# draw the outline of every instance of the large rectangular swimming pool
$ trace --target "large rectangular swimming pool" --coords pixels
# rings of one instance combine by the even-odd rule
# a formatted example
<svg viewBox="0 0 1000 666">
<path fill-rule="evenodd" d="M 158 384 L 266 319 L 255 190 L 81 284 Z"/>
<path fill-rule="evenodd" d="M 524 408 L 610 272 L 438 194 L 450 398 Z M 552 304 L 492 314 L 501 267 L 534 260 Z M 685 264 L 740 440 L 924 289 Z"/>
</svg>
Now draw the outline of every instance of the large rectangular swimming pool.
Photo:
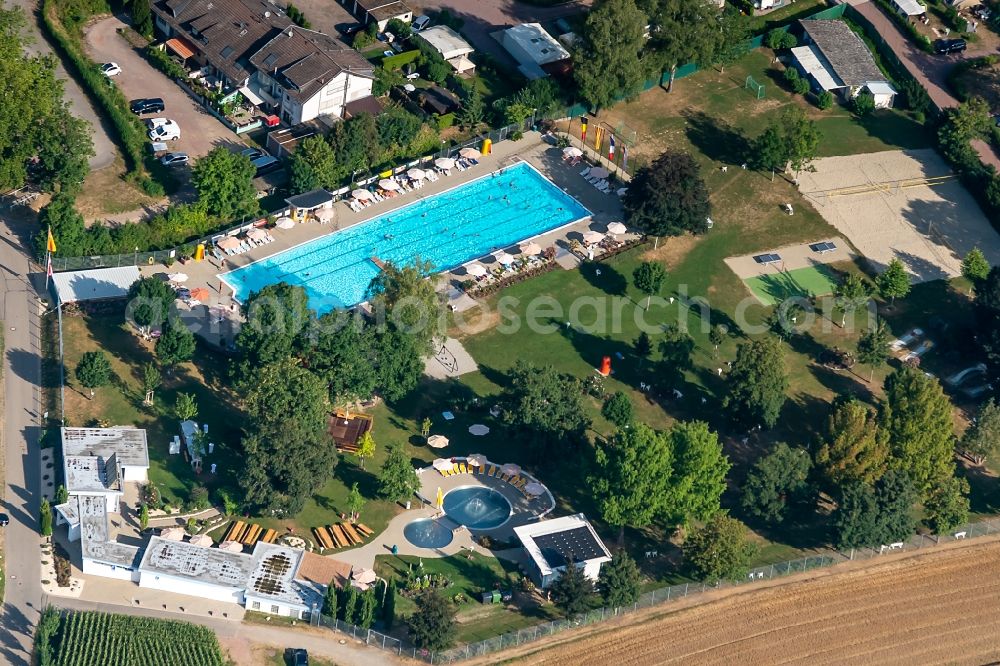
<svg viewBox="0 0 1000 666">
<path fill-rule="evenodd" d="M 367 288 L 379 269 L 373 259 L 405 265 L 418 256 L 432 263 L 436 271 L 445 271 L 484 255 L 590 216 L 590 211 L 547 179 L 529 164 L 522 162 L 329 235 L 305 243 L 220 276 L 234 289 L 236 299 L 243 303 L 251 293 L 278 282 L 301 285 L 306 289 L 312 307 L 320 313 L 352 306 L 364 301 Z"/>
</svg>

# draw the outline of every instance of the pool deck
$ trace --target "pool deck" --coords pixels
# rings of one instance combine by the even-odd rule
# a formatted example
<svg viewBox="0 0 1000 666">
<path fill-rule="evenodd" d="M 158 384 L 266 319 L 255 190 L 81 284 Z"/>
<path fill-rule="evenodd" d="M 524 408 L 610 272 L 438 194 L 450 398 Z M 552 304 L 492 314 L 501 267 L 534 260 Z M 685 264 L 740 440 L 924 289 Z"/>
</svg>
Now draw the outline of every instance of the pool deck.
<svg viewBox="0 0 1000 666">
<path fill-rule="evenodd" d="M 478 530 L 474 533 L 463 527 L 455 529 L 453 541 L 445 548 L 433 549 L 417 547 L 406 540 L 403 531 L 405 526 L 413 520 L 438 517 L 441 513 L 431 505 L 414 503 L 414 508 L 393 518 L 383 532 L 379 534 L 368 544 L 359 548 L 338 552 L 329 557 L 359 567 L 373 568 L 376 555 L 390 555 L 393 544 L 398 547 L 398 554 L 428 557 L 447 557 L 471 550 L 512 559 L 503 551 L 492 552 L 475 543 L 475 537 L 484 534 L 502 540 L 514 539 L 514 527 L 538 521 L 554 508 L 555 502 L 549 492 L 537 498 L 528 499 L 518 490 L 501 479 L 479 474 L 461 474 L 445 477 L 431 467 L 417 471 L 421 481 L 420 495 L 433 504 L 439 486 L 445 494 L 456 488 L 468 486 L 482 486 L 491 488 L 501 493 L 510 503 L 513 510 L 511 518 L 503 525 L 491 530 Z M 451 524 L 446 517 L 445 524 Z M 531 474 L 521 474 L 533 478 Z"/>
<path fill-rule="evenodd" d="M 270 229 L 275 241 L 241 254 L 226 258 L 222 267 L 213 259 L 168 267 L 156 265 L 140 267 L 144 276 L 165 272 L 182 272 L 189 275 L 185 287 L 206 287 L 211 295 L 207 303 L 190 309 L 181 305 L 181 316 L 193 331 L 214 344 L 232 340 L 240 324 L 239 309 L 232 297 L 232 289 L 216 277 L 301 244 L 358 224 L 398 208 L 473 180 L 521 160 L 530 163 L 558 187 L 575 198 L 592 213 L 592 217 L 535 237 L 535 241 L 544 248 L 553 245 L 566 245 L 572 240 L 579 240 L 583 231 L 594 230 L 604 232 L 608 223 L 622 220 L 621 204 L 617 196 L 600 192 L 579 175 L 582 166 L 570 166 L 563 162 L 561 150 L 543 140 L 538 132 L 527 132 L 520 141 L 504 141 L 494 145 L 493 153 L 481 158 L 478 165 L 463 171 L 453 171 L 451 175 L 426 184 L 421 188 L 373 205 L 360 212 L 353 211 L 342 201 L 334 205 L 336 216 L 333 222 L 325 225 L 314 221 L 300 223 L 290 230 Z M 444 273 L 438 287 L 445 292 L 467 278 L 462 269 Z M 489 254 L 481 260 L 488 265 L 495 260 Z M 510 252 L 517 255 L 516 246 Z"/>
</svg>

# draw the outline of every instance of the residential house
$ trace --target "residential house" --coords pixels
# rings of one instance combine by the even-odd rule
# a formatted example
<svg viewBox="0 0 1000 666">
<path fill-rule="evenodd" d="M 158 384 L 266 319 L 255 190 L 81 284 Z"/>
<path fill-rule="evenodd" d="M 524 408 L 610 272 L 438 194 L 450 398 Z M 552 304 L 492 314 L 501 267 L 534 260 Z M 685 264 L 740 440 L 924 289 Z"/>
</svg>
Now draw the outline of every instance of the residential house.
<svg viewBox="0 0 1000 666">
<path fill-rule="evenodd" d="M 597 581 L 602 564 L 611 561 L 611 555 L 583 513 L 564 517 L 532 523 L 514 528 L 515 533 L 529 556 L 529 572 L 540 587 L 546 588 L 560 576 L 570 562 L 582 570 L 587 578 Z"/>
<path fill-rule="evenodd" d="M 428 43 L 440 56 L 460 74 L 474 72 L 475 64 L 467 57 L 475 51 L 457 32 L 447 25 L 434 26 L 416 34 L 421 39 Z"/>
<path fill-rule="evenodd" d="M 281 8 L 265 0 L 151 0 L 156 29 L 165 39 L 165 48 L 184 60 L 187 66 L 199 65 L 205 81 L 228 94 L 240 93 L 251 103 L 293 125 L 322 116 L 341 117 L 348 103 L 371 95 L 373 76 L 372 65 L 353 49 L 333 37 L 294 25 Z"/>
<path fill-rule="evenodd" d="M 413 19 L 413 10 L 400 0 L 341 0 L 344 5 L 357 17 L 362 24 L 367 25 L 373 22 L 377 24 L 379 32 L 384 32 L 390 20 L 397 19 L 405 23 L 410 23 Z"/>
<path fill-rule="evenodd" d="M 791 49 L 795 65 L 804 76 L 808 77 L 814 90 L 830 92 L 839 95 L 846 103 L 862 92 L 867 92 L 874 97 L 876 108 L 888 108 L 892 106 L 896 92 L 887 78 L 880 70 L 866 45 L 847 24 L 839 20 L 800 20 L 804 33 L 804 45 Z"/>
<path fill-rule="evenodd" d="M 519 71 L 526 77 L 533 80 L 555 74 L 563 74 L 569 71 L 571 64 L 571 54 L 537 22 L 517 25 L 504 30 L 502 34 L 501 44 L 519 64 Z"/>
</svg>

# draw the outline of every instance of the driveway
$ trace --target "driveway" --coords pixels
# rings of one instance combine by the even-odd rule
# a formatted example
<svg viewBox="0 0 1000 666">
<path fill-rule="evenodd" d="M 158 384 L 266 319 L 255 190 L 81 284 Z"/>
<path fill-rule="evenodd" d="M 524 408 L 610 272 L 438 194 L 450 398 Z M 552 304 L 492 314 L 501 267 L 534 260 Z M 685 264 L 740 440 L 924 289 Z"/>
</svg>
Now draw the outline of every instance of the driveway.
<svg viewBox="0 0 1000 666">
<path fill-rule="evenodd" d="M 115 31 L 126 26 L 118 17 L 110 17 L 90 26 L 86 32 L 86 43 L 90 57 L 97 62 L 114 61 L 122 67 L 122 73 L 115 78 L 115 82 L 129 99 L 148 97 L 160 97 L 165 101 L 166 110 L 162 115 L 178 122 L 181 129 L 181 138 L 175 142 L 169 142 L 170 150 L 186 152 L 193 158 L 203 156 L 216 146 L 223 145 L 232 148 L 244 145 L 238 136 L 207 111 L 169 78 L 151 65 L 122 37 Z"/>
</svg>

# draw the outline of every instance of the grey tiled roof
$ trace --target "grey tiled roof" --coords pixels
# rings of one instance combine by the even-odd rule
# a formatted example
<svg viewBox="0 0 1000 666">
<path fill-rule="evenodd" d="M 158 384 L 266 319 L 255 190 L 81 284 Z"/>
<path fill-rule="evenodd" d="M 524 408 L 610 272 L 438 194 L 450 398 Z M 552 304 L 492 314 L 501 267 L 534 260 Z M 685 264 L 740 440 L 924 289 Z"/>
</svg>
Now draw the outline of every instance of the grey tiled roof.
<svg viewBox="0 0 1000 666">
<path fill-rule="evenodd" d="M 861 86 L 868 82 L 885 81 L 886 77 L 877 66 L 873 57 L 865 44 L 845 22 L 838 20 L 802 20 L 800 22 L 810 40 L 818 49 L 838 78 L 847 86 Z"/>
<path fill-rule="evenodd" d="M 287 84 L 283 86 L 293 98 L 300 100 L 308 99 L 319 89 L 342 72 L 347 71 L 360 76 L 371 77 L 373 73 L 372 64 L 352 48 L 333 37 L 314 31 L 294 26 L 277 35 L 258 50 L 250 59 L 253 66 Z"/>
</svg>

